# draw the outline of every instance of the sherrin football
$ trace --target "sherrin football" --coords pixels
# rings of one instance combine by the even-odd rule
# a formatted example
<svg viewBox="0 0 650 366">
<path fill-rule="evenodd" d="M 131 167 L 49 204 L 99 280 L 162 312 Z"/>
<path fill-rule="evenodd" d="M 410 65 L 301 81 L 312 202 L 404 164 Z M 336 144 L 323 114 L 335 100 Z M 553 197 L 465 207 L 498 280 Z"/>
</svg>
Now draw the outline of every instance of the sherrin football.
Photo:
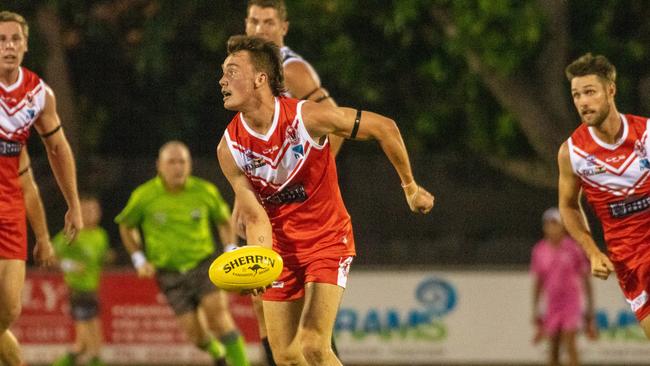
<svg viewBox="0 0 650 366">
<path fill-rule="evenodd" d="M 228 291 L 240 291 L 266 287 L 278 278 L 282 271 L 283 267 L 283 261 L 279 254 L 272 250 L 261 246 L 252 246 L 248 245 L 222 254 L 214 260 L 209 269 L 209 279 L 219 288 Z"/>
</svg>

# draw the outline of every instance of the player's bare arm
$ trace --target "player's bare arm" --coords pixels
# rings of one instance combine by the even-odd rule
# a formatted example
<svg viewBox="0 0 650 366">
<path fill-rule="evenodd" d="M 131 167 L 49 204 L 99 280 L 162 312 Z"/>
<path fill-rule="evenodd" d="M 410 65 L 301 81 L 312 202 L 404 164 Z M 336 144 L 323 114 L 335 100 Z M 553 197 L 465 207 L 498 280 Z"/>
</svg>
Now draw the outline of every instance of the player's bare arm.
<svg viewBox="0 0 650 366">
<path fill-rule="evenodd" d="M 70 146 L 61 128 L 61 122 L 56 109 L 56 102 L 54 94 L 51 89 L 47 88 L 46 99 L 45 106 L 41 114 L 34 124 L 37 131 L 41 136 L 45 146 L 51 167 L 57 182 L 68 206 L 68 210 L 65 216 L 65 232 L 69 240 L 72 240 L 83 226 L 77 187 L 77 182 L 75 162 Z"/>
<path fill-rule="evenodd" d="M 237 201 L 238 209 L 238 214 L 245 227 L 246 240 L 248 245 L 259 245 L 271 249 L 272 247 L 272 230 L 270 221 L 266 212 L 258 200 L 256 195 L 247 178 L 237 166 L 224 138 L 222 137 L 217 149 L 219 163 L 223 172 L 233 189 Z"/>
<path fill-rule="evenodd" d="M 235 231 L 233 226 L 233 222 L 230 216 L 227 221 L 221 222 L 217 222 L 216 225 L 219 237 L 224 250 L 225 251 L 229 251 L 236 248 L 237 239 L 237 235 Z"/>
<path fill-rule="evenodd" d="M 19 172 L 21 187 L 23 191 L 26 212 L 29 223 L 35 237 L 34 260 L 38 265 L 46 267 L 52 265 L 56 260 L 53 247 L 50 240 L 46 217 L 39 190 L 34 179 L 31 169 L 31 162 L 26 147 L 24 147 L 21 152 L 19 166 Z"/>
<path fill-rule="evenodd" d="M 325 135 L 332 134 L 350 139 L 363 140 L 373 139 L 378 141 L 382 149 L 396 170 L 401 180 L 409 207 L 414 212 L 427 213 L 432 209 L 434 202 L 434 196 L 416 183 L 412 173 L 407 151 L 405 145 L 395 121 L 375 113 L 366 111 L 360 111 L 349 108 L 328 106 L 306 101 L 302 108 L 303 121 L 310 135 L 314 140 L 318 141 Z"/>
<path fill-rule="evenodd" d="M 315 71 L 303 62 L 290 62 L 284 66 L 285 85 L 294 97 L 302 99 L 310 100 L 315 102 L 337 107 L 336 103 L 325 88 L 322 87 L 321 82 Z M 330 148 L 334 157 L 336 157 L 345 139 L 344 137 L 333 135 L 329 135 Z"/>
<path fill-rule="evenodd" d="M 130 255 L 134 266 L 137 272 L 139 277 L 150 278 L 154 276 L 156 272 L 154 266 L 148 262 L 142 251 L 142 237 L 139 228 L 135 227 L 130 227 L 122 223 L 119 226 L 119 231 L 122 242 L 125 248 Z"/>
<path fill-rule="evenodd" d="M 560 148 L 558 155 L 559 177 L 558 189 L 559 197 L 559 208 L 564 225 L 571 236 L 580 244 L 590 261 L 592 275 L 602 279 L 607 279 L 609 275 L 614 269 L 612 262 L 609 259 L 598 247 L 593 239 L 580 203 L 580 191 L 578 178 L 572 170 L 567 143 L 565 142 Z"/>
</svg>

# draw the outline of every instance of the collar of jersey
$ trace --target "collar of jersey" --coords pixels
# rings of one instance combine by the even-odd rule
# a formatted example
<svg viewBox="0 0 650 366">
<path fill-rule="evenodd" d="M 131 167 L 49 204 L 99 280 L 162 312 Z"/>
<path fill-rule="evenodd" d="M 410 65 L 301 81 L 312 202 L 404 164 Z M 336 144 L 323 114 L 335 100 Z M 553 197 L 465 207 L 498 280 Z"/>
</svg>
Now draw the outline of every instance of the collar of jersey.
<svg viewBox="0 0 650 366">
<path fill-rule="evenodd" d="M 243 114 L 240 113 L 240 117 L 242 124 L 248 133 L 255 137 L 264 141 L 268 141 L 274 132 L 278 123 L 279 115 L 279 101 L 276 96 L 274 99 L 274 113 L 273 120 L 272 124 L 266 134 L 261 134 L 257 132 L 250 128 L 244 118 Z"/>
<path fill-rule="evenodd" d="M 623 133 L 619 140 L 612 144 L 607 143 L 598 138 L 593 129 L 593 127 L 588 127 L 589 132 L 593 140 L 600 146 L 606 149 L 610 150 L 614 150 L 624 143 L 627 138 L 629 129 L 628 127 L 628 123 L 626 118 L 623 114 L 619 114 L 621 121 L 623 125 Z"/>
</svg>

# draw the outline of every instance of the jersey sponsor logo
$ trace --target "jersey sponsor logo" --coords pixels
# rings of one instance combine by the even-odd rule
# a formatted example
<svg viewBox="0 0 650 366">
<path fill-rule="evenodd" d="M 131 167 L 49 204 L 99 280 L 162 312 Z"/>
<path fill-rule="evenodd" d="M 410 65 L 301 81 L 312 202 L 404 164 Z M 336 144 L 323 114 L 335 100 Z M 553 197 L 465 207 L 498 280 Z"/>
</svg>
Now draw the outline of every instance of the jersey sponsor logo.
<svg viewBox="0 0 650 366">
<path fill-rule="evenodd" d="M 589 155 L 584 158 L 587 163 L 587 167 L 579 170 L 579 173 L 584 176 L 591 176 L 606 173 L 606 168 L 602 165 L 598 164 L 594 155 Z"/>
<path fill-rule="evenodd" d="M 608 163 L 616 163 L 625 159 L 627 157 L 623 154 L 620 155 L 606 158 L 605 161 Z"/>
<path fill-rule="evenodd" d="M 265 201 L 269 203 L 278 205 L 283 204 L 295 202 L 304 202 L 308 197 L 303 185 L 301 184 L 297 184 L 286 188 L 266 198 Z"/>
<path fill-rule="evenodd" d="M 294 145 L 296 146 L 292 146 L 291 151 L 292 149 L 293 154 L 296 159 L 302 159 L 300 158 L 304 157 L 304 149 L 302 145 Z"/>
<path fill-rule="evenodd" d="M 650 161 L 648 158 L 647 150 L 643 143 L 641 141 L 637 140 L 636 139 L 635 144 L 634 151 L 637 156 L 639 159 L 640 170 L 650 170 Z"/>
<path fill-rule="evenodd" d="M 630 196 L 626 200 L 609 203 L 610 214 L 614 218 L 620 218 L 636 213 L 643 211 L 650 208 L 650 196 L 639 197 L 637 196 Z"/>
<path fill-rule="evenodd" d="M 0 156 L 18 156 L 20 153 L 22 145 L 21 144 L 17 142 L 11 141 L 0 140 Z"/>
<path fill-rule="evenodd" d="M 273 153 L 278 150 L 279 150 L 279 146 L 275 145 L 270 148 L 268 148 L 262 151 L 264 155 L 265 154 L 269 154 Z"/>
<path fill-rule="evenodd" d="M 244 154 L 247 162 L 244 166 L 244 170 L 248 175 L 252 174 L 252 171 L 267 164 L 265 160 L 263 158 L 255 156 L 251 150 L 247 149 Z"/>
</svg>

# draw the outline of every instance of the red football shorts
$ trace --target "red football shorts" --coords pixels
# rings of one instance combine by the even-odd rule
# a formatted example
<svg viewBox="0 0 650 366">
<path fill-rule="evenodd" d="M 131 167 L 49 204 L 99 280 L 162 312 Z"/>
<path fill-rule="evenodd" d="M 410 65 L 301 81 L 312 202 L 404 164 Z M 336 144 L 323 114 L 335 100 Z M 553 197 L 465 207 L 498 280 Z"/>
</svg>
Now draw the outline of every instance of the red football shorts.
<svg viewBox="0 0 650 366">
<path fill-rule="evenodd" d="M 334 284 L 344 288 L 346 287 L 348 275 L 353 258 L 352 256 L 344 256 L 346 257 L 324 258 L 317 259 L 311 262 L 300 265 L 285 265 L 279 277 L 263 295 L 263 300 L 270 301 L 291 301 L 304 297 L 304 292 L 305 284 L 309 282 Z"/>
<path fill-rule="evenodd" d="M 27 260 L 27 243 L 26 220 L 24 216 L 20 218 L 4 218 L 0 217 L 0 259 L 14 259 Z"/>
<path fill-rule="evenodd" d="M 617 268 L 617 275 L 619 283 L 625 297 L 636 317 L 640 321 L 650 314 L 650 300 L 649 296 L 650 290 L 650 262 L 646 261 L 634 269 L 624 268 Z"/>
</svg>

